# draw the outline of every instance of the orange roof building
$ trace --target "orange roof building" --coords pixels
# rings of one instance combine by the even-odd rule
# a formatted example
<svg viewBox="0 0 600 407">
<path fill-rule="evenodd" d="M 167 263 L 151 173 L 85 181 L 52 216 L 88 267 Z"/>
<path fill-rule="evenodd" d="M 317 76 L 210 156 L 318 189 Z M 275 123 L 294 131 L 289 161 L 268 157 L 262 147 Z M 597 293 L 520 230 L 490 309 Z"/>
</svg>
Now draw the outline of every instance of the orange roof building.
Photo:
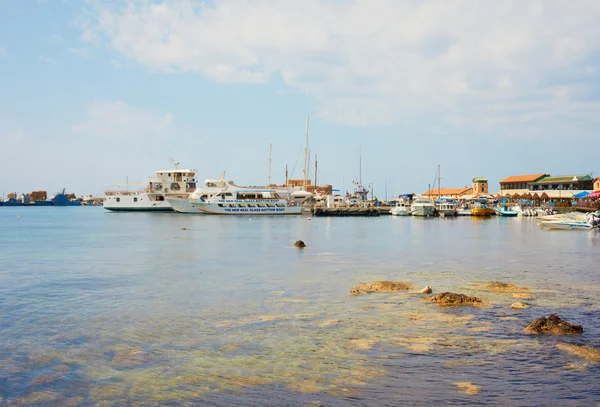
<svg viewBox="0 0 600 407">
<path fill-rule="evenodd" d="M 434 189 L 425 192 L 420 195 L 428 196 L 433 197 L 431 196 L 457 197 L 470 194 L 472 193 L 473 188 L 469 187 L 462 188 L 448 188 Z"/>
<path fill-rule="evenodd" d="M 527 175 L 522 175 L 510 176 L 500 181 L 500 191 L 511 190 L 528 190 L 528 183 L 534 182 L 538 181 L 550 174 L 529 174 Z"/>
</svg>

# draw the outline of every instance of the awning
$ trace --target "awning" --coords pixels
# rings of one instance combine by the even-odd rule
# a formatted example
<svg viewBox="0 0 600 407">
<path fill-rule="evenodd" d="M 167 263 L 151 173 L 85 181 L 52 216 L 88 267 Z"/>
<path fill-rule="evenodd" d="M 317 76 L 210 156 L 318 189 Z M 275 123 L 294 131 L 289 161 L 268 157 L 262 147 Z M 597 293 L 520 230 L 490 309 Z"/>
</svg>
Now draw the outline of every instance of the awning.
<svg viewBox="0 0 600 407">
<path fill-rule="evenodd" d="M 587 196 L 588 198 L 595 199 L 600 198 L 600 190 L 596 190 L 598 191 L 595 191 Z"/>
<path fill-rule="evenodd" d="M 586 198 L 586 197 L 591 194 L 587 191 L 583 191 L 579 193 L 572 195 L 576 198 Z"/>
</svg>

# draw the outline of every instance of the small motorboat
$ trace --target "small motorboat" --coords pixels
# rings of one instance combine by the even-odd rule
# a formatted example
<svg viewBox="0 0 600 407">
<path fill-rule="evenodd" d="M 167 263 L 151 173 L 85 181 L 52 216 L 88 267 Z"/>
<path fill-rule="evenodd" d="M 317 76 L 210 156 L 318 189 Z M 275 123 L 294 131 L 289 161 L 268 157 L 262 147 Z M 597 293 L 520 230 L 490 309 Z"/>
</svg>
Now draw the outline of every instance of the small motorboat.
<svg viewBox="0 0 600 407">
<path fill-rule="evenodd" d="M 515 217 L 519 215 L 519 212 L 508 207 L 509 206 L 504 205 L 504 206 L 495 207 L 494 210 L 496 214 L 501 216 L 508 217 Z"/>
</svg>

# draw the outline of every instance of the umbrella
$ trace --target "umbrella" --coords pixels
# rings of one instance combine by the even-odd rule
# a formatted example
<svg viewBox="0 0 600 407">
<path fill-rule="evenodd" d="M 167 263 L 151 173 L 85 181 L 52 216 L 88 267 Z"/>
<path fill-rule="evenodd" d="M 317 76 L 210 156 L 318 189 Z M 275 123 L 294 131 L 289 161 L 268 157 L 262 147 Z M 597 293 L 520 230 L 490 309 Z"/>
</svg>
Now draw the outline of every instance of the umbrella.
<svg viewBox="0 0 600 407">
<path fill-rule="evenodd" d="M 598 191 L 595 191 L 587 196 L 587 198 L 595 199 L 600 198 L 600 190 L 596 190 Z"/>
<path fill-rule="evenodd" d="M 543 192 L 540 197 L 542 199 L 549 199 L 549 197 L 546 192 Z"/>
<path fill-rule="evenodd" d="M 540 197 L 537 193 L 534 193 L 532 198 L 537 200 L 541 198 Z"/>
<path fill-rule="evenodd" d="M 518 193 L 515 193 L 512 197 L 512 198 L 517 199 L 521 197 Z"/>
</svg>

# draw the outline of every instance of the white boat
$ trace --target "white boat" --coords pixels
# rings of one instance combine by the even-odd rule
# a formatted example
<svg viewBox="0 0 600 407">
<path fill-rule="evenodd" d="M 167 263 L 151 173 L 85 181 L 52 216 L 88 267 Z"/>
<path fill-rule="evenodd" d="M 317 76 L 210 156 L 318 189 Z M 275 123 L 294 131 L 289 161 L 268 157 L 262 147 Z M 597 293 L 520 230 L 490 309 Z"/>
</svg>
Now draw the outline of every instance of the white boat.
<svg viewBox="0 0 600 407">
<path fill-rule="evenodd" d="M 419 197 L 411 203 L 411 216 L 422 216 L 427 217 L 436 215 L 436 209 L 434 205 L 429 198 L 425 197 Z"/>
<path fill-rule="evenodd" d="M 301 206 L 294 201 L 289 201 L 280 197 L 275 189 L 250 188 L 237 186 L 231 182 L 227 182 L 226 187 L 211 195 L 207 193 L 205 198 L 202 196 L 198 198 L 194 198 L 190 197 L 185 205 L 179 205 L 180 200 L 171 200 L 174 209 L 179 212 L 188 213 L 229 215 L 279 215 L 300 214 L 302 210 Z"/>
<path fill-rule="evenodd" d="M 396 204 L 390 211 L 391 215 L 398 216 L 410 216 L 411 214 L 411 206 L 409 202 L 404 201 L 400 201 L 396 203 Z"/>
<path fill-rule="evenodd" d="M 458 215 L 457 210 L 457 205 L 453 203 L 449 202 L 441 202 L 435 205 L 436 209 L 440 216 L 446 217 L 451 216 L 456 216 Z"/>
<path fill-rule="evenodd" d="M 197 188 L 191 195 L 184 197 L 167 197 L 168 204 L 177 212 L 186 213 L 203 213 L 193 205 L 194 202 L 205 201 L 232 185 L 232 184 L 224 179 L 224 172 L 221 179 L 209 179 L 205 180 L 203 186 Z"/>
<path fill-rule="evenodd" d="M 579 229 L 588 230 L 596 228 L 594 225 L 587 221 L 565 220 L 554 220 L 552 221 L 543 221 L 538 224 L 542 227 L 545 227 L 551 229 L 566 229 L 568 230 Z"/>
<path fill-rule="evenodd" d="M 112 211 L 174 211 L 168 201 L 169 198 L 178 198 L 187 199 L 196 189 L 196 170 L 186 169 L 177 169 L 177 163 L 174 163 L 176 168 L 173 170 L 155 171 L 155 177 L 144 183 L 133 183 L 115 184 L 113 189 L 108 189 L 104 191 L 105 195 L 103 205 L 105 209 Z"/>
</svg>

